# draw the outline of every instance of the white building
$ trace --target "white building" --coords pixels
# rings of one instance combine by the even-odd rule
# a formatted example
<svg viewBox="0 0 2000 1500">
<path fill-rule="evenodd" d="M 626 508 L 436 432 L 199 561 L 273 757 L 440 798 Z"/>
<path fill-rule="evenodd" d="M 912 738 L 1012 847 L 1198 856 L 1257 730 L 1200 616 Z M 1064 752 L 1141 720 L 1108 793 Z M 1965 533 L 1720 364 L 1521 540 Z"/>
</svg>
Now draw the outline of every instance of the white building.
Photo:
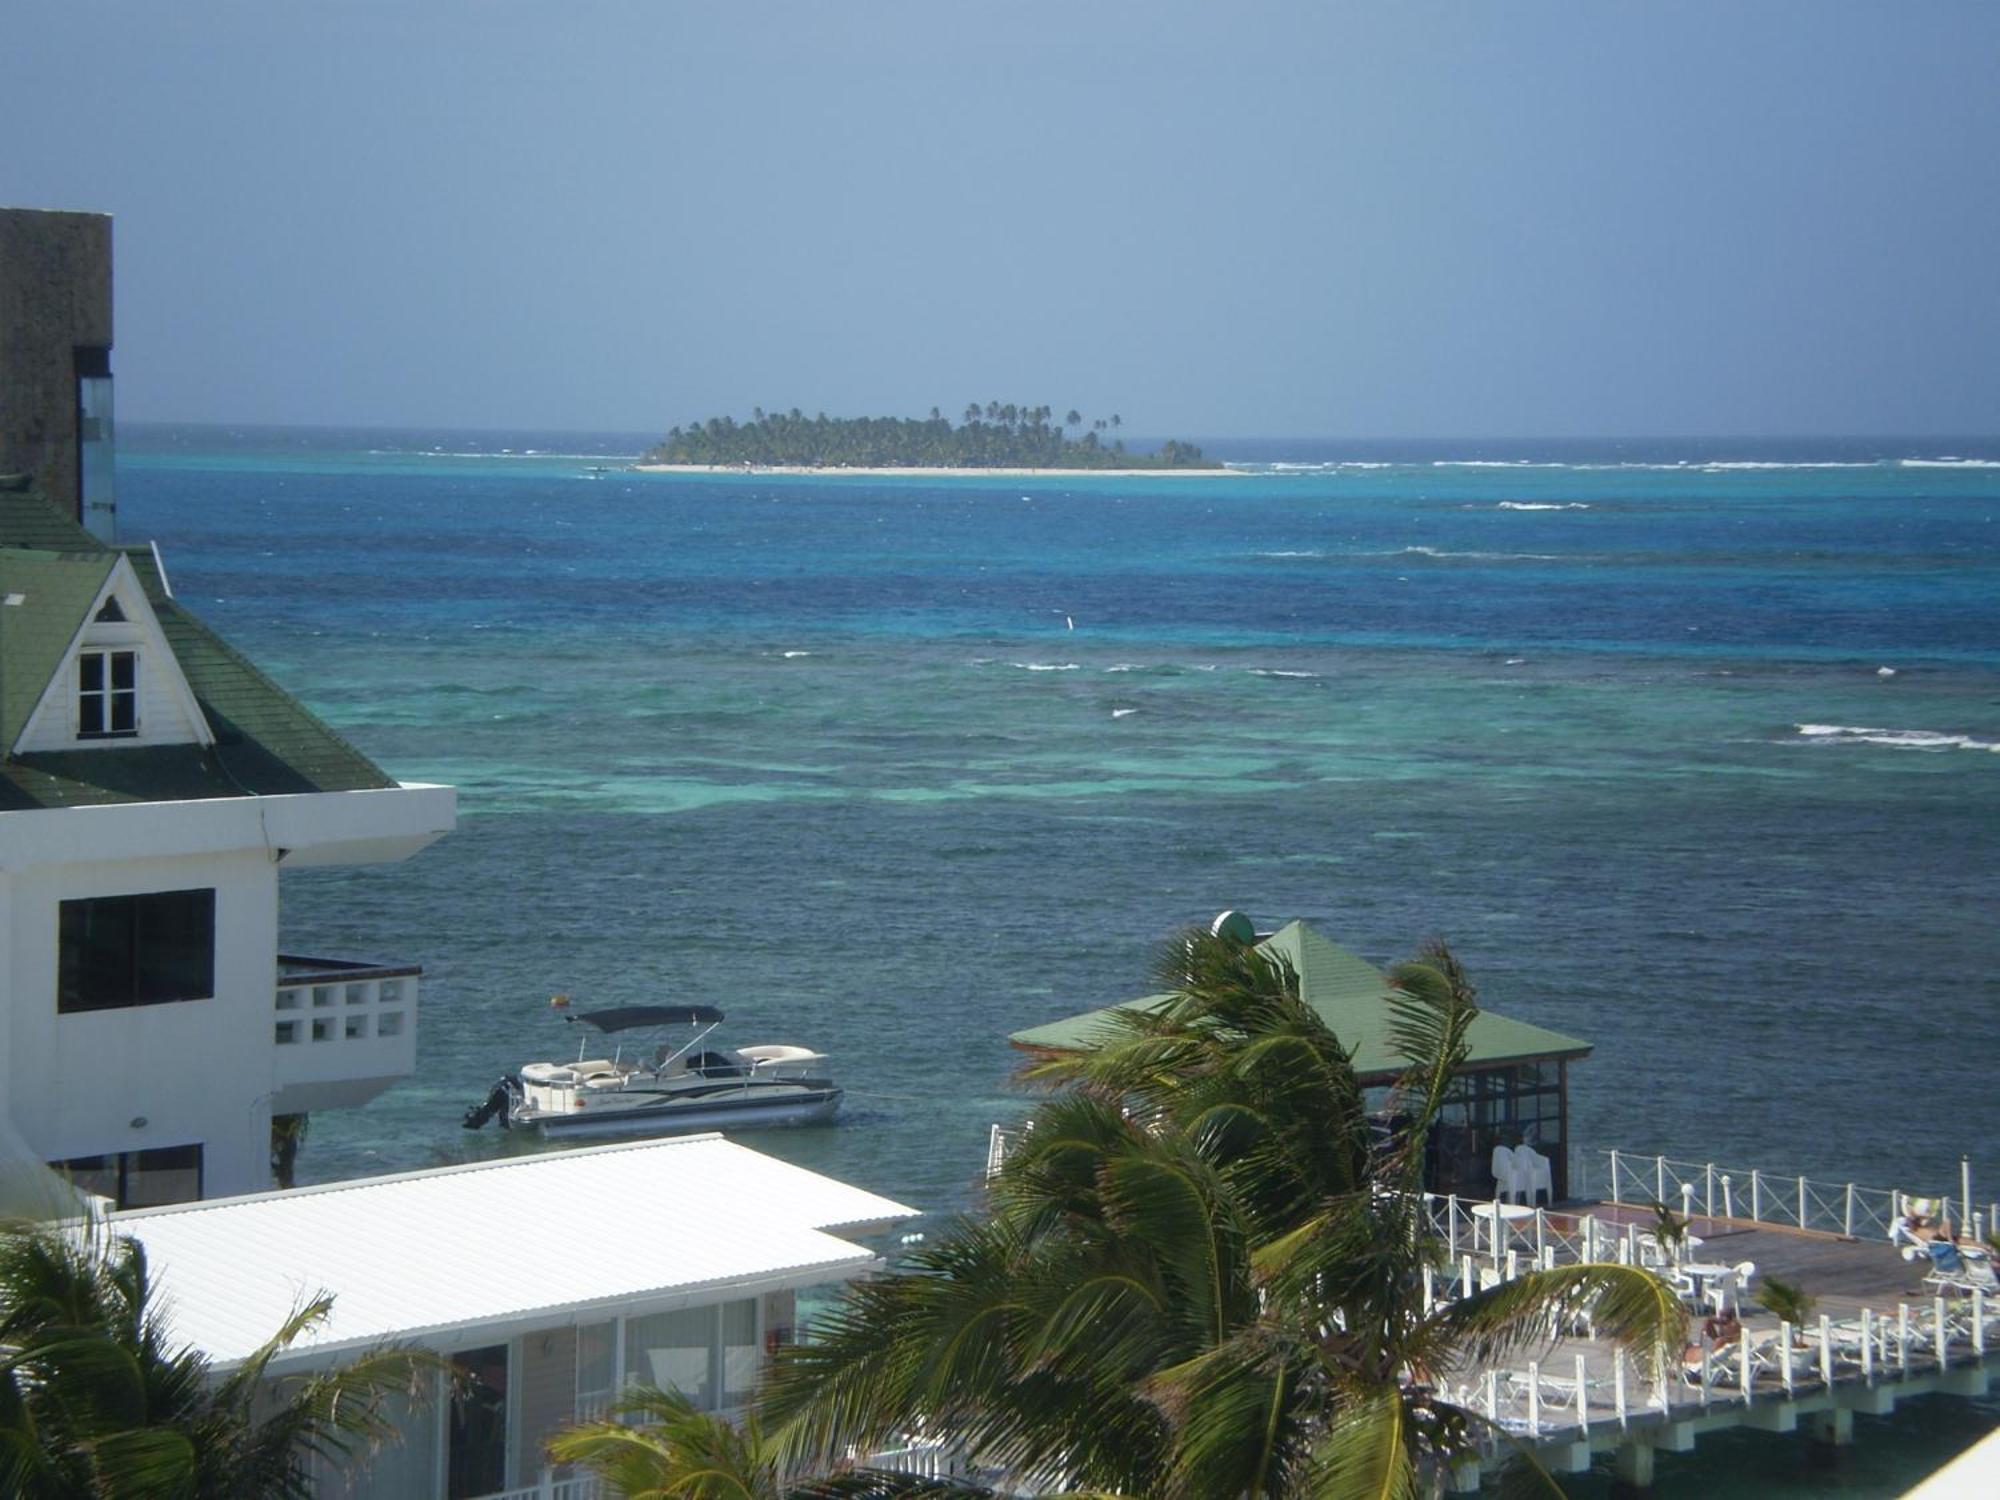
<svg viewBox="0 0 2000 1500">
<path fill-rule="evenodd" d="M 253 1352 L 309 1297 L 333 1294 L 331 1320 L 270 1366 L 274 1378 L 393 1340 L 446 1353 L 473 1379 L 470 1395 L 400 1414 L 401 1445 L 344 1478 L 322 1472 L 321 1493 L 347 1500 L 432 1496 L 461 1500 L 542 1486 L 545 1439 L 572 1420 L 601 1414 L 615 1389 L 639 1379 L 676 1388 L 705 1408 L 732 1414 L 746 1405 L 768 1350 L 792 1339 L 798 1290 L 850 1280 L 880 1265 L 874 1253 L 843 1236 L 882 1231 L 918 1211 L 711 1135 L 514 1158 L 214 1202 L 114 1213 L 108 1227 L 143 1245 L 175 1341 L 192 1344 L 224 1370 Z"/>
<path fill-rule="evenodd" d="M 362 1103 L 414 1069 L 418 969 L 370 962 L 281 960 L 278 951 L 280 869 L 405 859 L 450 829 L 456 816 L 453 789 L 395 783 L 178 605 L 152 549 L 111 549 L 28 491 L 0 492 L 0 1004 L 0 1118 L 41 1161 L 65 1164 L 77 1183 L 127 1206 L 270 1187 L 273 1117 Z"/>
</svg>

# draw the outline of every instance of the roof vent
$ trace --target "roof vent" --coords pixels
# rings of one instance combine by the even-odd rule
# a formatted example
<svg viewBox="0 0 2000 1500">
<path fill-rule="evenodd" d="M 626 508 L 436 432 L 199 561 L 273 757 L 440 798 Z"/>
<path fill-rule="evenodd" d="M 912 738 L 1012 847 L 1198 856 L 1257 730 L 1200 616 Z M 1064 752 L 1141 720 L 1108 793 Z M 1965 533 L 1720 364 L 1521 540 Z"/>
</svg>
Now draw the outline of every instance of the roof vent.
<svg viewBox="0 0 2000 1500">
<path fill-rule="evenodd" d="M 1243 913 L 1233 910 L 1226 910 L 1218 915 L 1210 926 L 1212 935 L 1243 946 L 1255 944 L 1257 936 L 1252 921 Z"/>
</svg>

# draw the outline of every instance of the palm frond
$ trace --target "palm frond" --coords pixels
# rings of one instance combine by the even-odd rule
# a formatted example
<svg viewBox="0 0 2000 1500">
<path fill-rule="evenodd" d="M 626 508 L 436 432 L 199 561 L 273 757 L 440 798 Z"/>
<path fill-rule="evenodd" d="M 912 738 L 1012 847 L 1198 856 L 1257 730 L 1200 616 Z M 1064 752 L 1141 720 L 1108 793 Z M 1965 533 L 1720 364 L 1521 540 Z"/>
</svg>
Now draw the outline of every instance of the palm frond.
<svg viewBox="0 0 2000 1500">
<path fill-rule="evenodd" d="M 1449 1349 L 1482 1364 L 1497 1362 L 1522 1348 L 1553 1343 L 1559 1330 L 1588 1313 L 1597 1336 L 1640 1354 L 1683 1348 L 1689 1316 L 1670 1285 L 1646 1269 L 1606 1263 L 1583 1263 L 1530 1272 L 1437 1310 L 1421 1326 L 1418 1335 L 1427 1352 Z"/>
<path fill-rule="evenodd" d="M 1315 1446 L 1299 1492 L 1316 1500 L 1419 1500 L 1419 1471 L 1413 1455 L 1414 1440 L 1403 1396 L 1394 1389 L 1380 1390 L 1334 1414 Z"/>
</svg>

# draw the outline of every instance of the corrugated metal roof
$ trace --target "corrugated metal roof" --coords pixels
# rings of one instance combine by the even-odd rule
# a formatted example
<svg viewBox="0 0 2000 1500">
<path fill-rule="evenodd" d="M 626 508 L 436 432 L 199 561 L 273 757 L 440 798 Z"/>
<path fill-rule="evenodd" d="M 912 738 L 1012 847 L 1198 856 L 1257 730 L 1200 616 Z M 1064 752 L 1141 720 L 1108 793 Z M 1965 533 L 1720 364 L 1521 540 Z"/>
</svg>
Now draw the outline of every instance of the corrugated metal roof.
<svg viewBox="0 0 2000 1500">
<path fill-rule="evenodd" d="M 919 1211 L 711 1135 L 548 1154 L 109 1216 L 112 1230 L 140 1241 L 161 1292 L 173 1334 L 224 1365 L 249 1355 L 305 1300 L 323 1291 L 335 1297 L 330 1321 L 293 1348 L 301 1355 L 503 1324 L 546 1312 L 552 1324 L 569 1312 L 712 1290 L 719 1301 L 729 1288 L 774 1280 L 838 1279 L 870 1265 L 873 1253 L 826 1231 L 907 1220 Z"/>
<path fill-rule="evenodd" d="M 1350 1054 L 1356 1071 L 1367 1084 L 1385 1081 L 1403 1071 L 1391 1035 L 1385 975 L 1302 922 L 1292 922 L 1264 940 L 1259 947 L 1283 956 L 1298 976 L 1301 998 L 1321 1017 Z M 1482 1067 L 1532 1059 L 1583 1057 L 1592 1049 L 1587 1042 L 1483 1009 L 1468 1028 L 1468 1067 Z M 1171 997 L 1157 995 L 1016 1032 L 1009 1040 L 1030 1050 L 1073 1051 L 1101 1045 L 1115 1034 L 1106 1023 L 1114 1009 L 1148 1010 L 1163 1007 Z"/>
</svg>

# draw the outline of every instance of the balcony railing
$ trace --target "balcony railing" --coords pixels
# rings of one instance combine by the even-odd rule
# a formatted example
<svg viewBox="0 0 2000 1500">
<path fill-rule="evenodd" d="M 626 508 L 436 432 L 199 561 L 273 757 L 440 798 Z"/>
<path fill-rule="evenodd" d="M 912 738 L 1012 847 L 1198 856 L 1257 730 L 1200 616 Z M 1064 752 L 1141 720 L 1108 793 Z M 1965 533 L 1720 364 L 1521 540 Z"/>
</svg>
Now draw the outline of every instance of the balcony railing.
<svg viewBox="0 0 2000 1500">
<path fill-rule="evenodd" d="M 273 1112 L 287 1113 L 362 1103 L 414 1070 L 420 965 L 372 962 L 280 954 L 272 1020 L 278 1090 Z"/>
</svg>

